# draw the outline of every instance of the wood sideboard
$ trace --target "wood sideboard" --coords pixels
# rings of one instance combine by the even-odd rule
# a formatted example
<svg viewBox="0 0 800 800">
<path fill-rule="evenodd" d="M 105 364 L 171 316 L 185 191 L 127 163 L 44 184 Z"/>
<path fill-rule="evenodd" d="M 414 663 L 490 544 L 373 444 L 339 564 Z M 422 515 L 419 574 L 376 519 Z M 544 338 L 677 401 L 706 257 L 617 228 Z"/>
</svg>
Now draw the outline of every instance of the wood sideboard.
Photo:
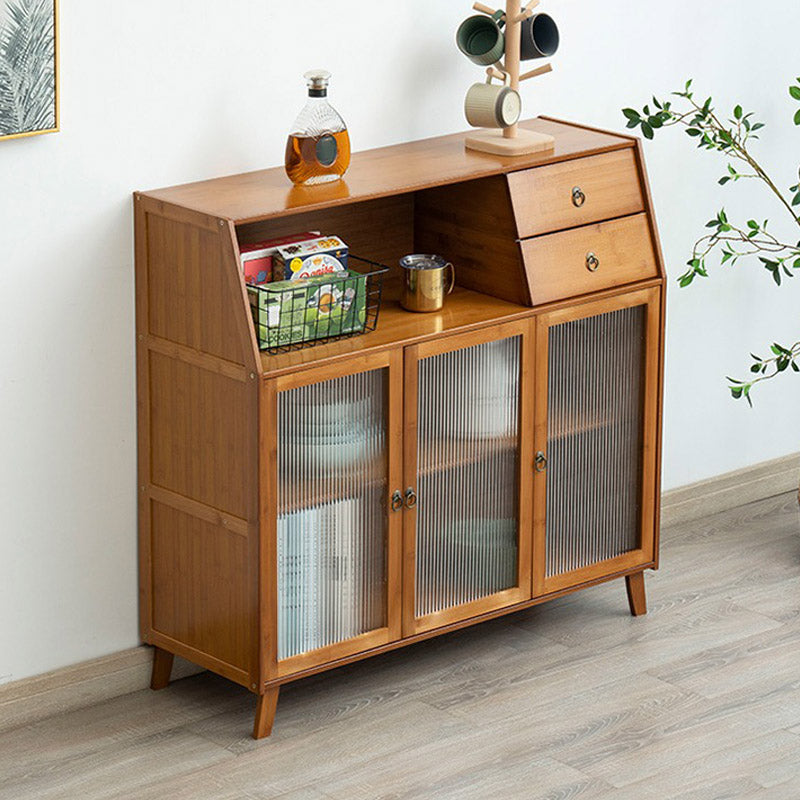
<svg viewBox="0 0 800 800">
<path fill-rule="evenodd" d="M 658 565 L 659 506 L 665 274 L 640 145 L 635 138 L 541 117 L 522 125 L 555 136 L 555 151 L 508 159 L 466 150 L 463 133 L 357 153 L 343 182 L 294 188 L 278 168 L 135 194 L 140 602 L 141 638 L 155 647 L 152 688 L 167 686 L 175 653 L 240 684 L 258 696 L 254 737 L 270 734 L 280 684 L 539 603 L 603 581 L 625 577 L 631 613 L 646 613 L 643 571 Z M 355 254 L 390 266 L 376 331 L 276 356 L 259 351 L 239 261 L 239 245 L 307 229 L 340 235 Z M 414 252 L 440 252 L 455 263 L 457 286 L 441 312 L 413 315 L 395 302 L 399 256 Z"/>
</svg>

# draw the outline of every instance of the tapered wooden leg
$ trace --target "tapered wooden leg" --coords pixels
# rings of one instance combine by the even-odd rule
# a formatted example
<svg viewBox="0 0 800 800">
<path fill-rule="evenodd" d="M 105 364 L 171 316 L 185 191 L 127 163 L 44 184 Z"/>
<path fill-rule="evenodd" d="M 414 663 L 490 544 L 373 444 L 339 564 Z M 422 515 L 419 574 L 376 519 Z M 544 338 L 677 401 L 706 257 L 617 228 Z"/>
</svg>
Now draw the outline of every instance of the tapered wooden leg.
<svg viewBox="0 0 800 800">
<path fill-rule="evenodd" d="M 157 647 L 154 650 L 151 680 L 151 689 L 158 690 L 168 687 L 169 681 L 174 659 L 174 654 Z"/>
<path fill-rule="evenodd" d="M 253 739 L 259 739 L 268 737 L 271 733 L 275 716 L 279 692 L 279 687 L 266 689 L 266 692 L 258 697 L 253 733 Z"/>
<path fill-rule="evenodd" d="M 639 572 L 626 576 L 626 586 L 630 612 L 634 616 L 639 616 L 647 613 L 646 597 L 644 576 L 644 572 Z"/>
</svg>

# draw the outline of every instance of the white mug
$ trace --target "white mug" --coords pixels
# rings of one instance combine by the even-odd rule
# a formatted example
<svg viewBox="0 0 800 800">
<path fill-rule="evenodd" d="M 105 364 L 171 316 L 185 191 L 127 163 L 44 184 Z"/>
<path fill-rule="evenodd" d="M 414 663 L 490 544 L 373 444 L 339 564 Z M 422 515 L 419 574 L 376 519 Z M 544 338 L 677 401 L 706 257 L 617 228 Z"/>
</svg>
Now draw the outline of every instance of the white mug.
<svg viewBox="0 0 800 800">
<path fill-rule="evenodd" d="M 469 124 L 474 127 L 497 128 L 504 128 L 515 124 L 519 119 L 521 112 L 521 100 L 518 92 L 510 87 L 510 76 L 506 72 L 503 86 L 492 84 L 492 75 L 488 76 L 486 82 L 473 84 L 467 92 L 465 100 L 465 115 Z"/>
</svg>

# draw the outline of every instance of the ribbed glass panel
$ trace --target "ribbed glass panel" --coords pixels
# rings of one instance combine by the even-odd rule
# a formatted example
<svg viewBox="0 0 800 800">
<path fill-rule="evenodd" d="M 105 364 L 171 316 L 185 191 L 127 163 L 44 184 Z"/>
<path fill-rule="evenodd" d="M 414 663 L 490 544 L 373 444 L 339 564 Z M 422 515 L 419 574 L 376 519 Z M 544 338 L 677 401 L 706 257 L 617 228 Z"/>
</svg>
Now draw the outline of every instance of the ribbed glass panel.
<svg viewBox="0 0 800 800">
<path fill-rule="evenodd" d="M 386 426 L 386 369 L 346 376 L 280 393 L 278 400 L 278 659 L 285 658 L 347 639 L 386 625 L 385 565 L 387 472 Z"/>
<path fill-rule="evenodd" d="M 639 546 L 641 482 L 641 460 L 646 306 L 639 306 L 552 326 L 549 333 L 548 440 L 546 532 L 548 576 L 564 573 L 620 555 Z"/>
<path fill-rule="evenodd" d="M 416 615 L 421 616 L 481 598 L 517 585 L 517 540 L 518 500 L 517 483 L 520 374 L 520 336 L 422 359 L 419 364 L 418 410 L 418 490 L 416 564 Z"/>
</svg>

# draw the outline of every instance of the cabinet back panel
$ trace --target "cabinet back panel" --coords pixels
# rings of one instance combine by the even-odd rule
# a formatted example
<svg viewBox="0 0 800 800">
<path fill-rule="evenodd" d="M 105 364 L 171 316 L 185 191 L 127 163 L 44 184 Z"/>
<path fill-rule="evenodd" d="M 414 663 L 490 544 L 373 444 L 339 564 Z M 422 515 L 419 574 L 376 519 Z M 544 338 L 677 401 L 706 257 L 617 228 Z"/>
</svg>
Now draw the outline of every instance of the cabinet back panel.
<svg viewBox="0 0 800 800">
<path fill-rule="evenodd" d="M 354 255 L 384 264 L 390 268 L 390 275 L 396 280 L 401 272 L 397 262 L 404 255 L 413 252 L 414 241 L 413 230 L 413 214 L 414 198 L 412 194 L 404 194 L 281 217 L 277 217 L 261 222 L 237 226 L 237 235 L 240 243 L 250 243 L 306 231 L 318 230 L 323 234 L 339 235 Z"/>
<path fill-rule="evenodd" d="M 251 639 L 255 630 L 255 615 L 250 603 L 248 537 L 156 501 L 151 501 L 151 542 L 152 554 L 153 630 L 243 671 L 250 671 Z"/>
<path fill-rule="evenodd" d="M 559 324 L 549 329 L 549 346 L 547 506 L 546 515 L 546 573 L 548 577 L 585 567 L 639 548 L 641 519 L 641 476 L 646 306 L 637 306 Z"/>
<path fill-rule="evenodd" d="M 244 519 L 250 519 L 252 500 L 248 494 L 252 480 L 251 452 L 254 446 L 251 436 L 249 385 L 245 383 L 152 351 L 149 355 L 150 415 L 150 457 L 151 483 Z"/>
</svg>

